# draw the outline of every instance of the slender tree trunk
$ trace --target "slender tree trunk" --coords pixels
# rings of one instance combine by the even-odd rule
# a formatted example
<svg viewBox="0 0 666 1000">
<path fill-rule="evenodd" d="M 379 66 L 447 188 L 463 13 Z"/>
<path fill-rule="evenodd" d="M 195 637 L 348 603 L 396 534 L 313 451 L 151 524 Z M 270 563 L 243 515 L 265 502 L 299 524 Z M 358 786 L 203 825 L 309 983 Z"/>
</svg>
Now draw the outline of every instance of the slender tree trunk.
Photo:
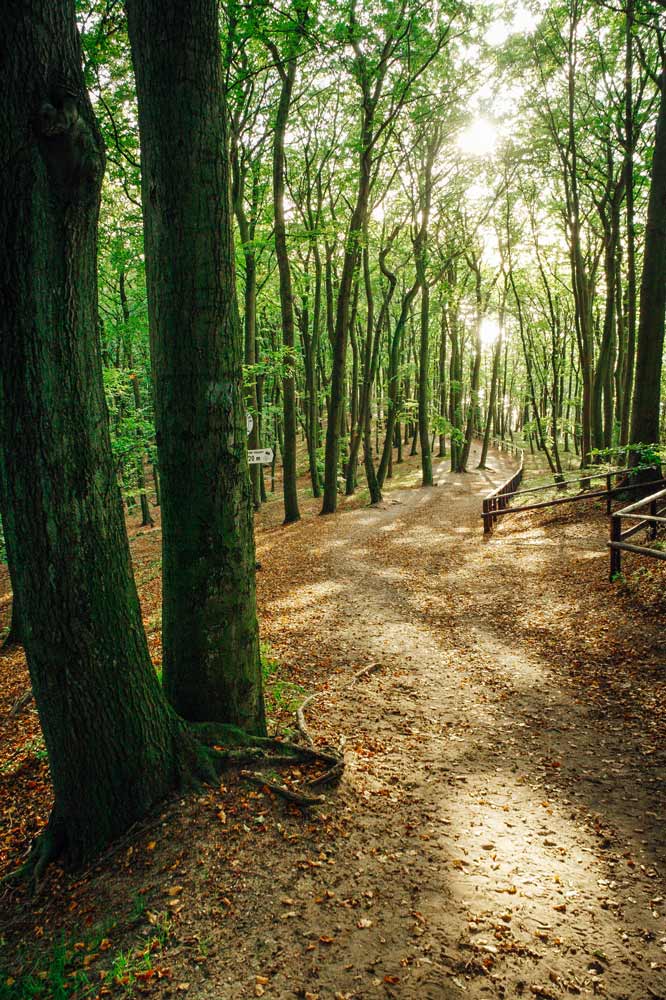
<svg viewBox="0 0 666 1000">
<path fill-rule="evenodd" d="M 367 477 L 368 455 L 372 462 L 372 451 L 371 442 L 366 443 L 366 435 L 370 433 L 367 417 L 370 410 L 372 390 L 377 376 L 382 335 L 388 320 L 390 304 L 396 287 L 397 277 L 386 267 L 386 259 L 390 246 L 386 246 L 380 251 L 379 260 L 381 272 L 388 281 L 388 287 L 385 293 L 376 323 L 374 321 L 374 298 L 371 279 L 368 250 L 364 248 L 362 261 L 363 265 L 364 288 L 366 295 L 366 334 L 363 361 L 363 376 L 360 388 L 358 422 L 357 432 L 352 434 L 346 484 L 347 495 L 353 494 L 353 478 L 350 471 L 355 468 L 362 435 L 364 442 L 364 461 Z M 373 479 L 376 477 L 373 465 Z"/>
<path fill-rule="evenodd" d="M 442 422 L 447 418 L 447 411 L 448 389 L 446 373 L 447 373 L 447 341 L 446 318 L 446 309 L 445 304 L 442 300 L 441 304 L 440 325 L 439 364 L 439 415 Z M 439 435 L 439 440 L 438 457 L 442 458 L 446 456 L 446 436 L 442 425 Z"/>
<path fill-rule="evenodd" d="M 432 455 L 430 440 L 429 407 L 430 403 L 429 380 L 429 335 L 430 291 L 427 284 L 423 279 L 421 290 L 421 312 L 419 362 L 418 402 L 419 406 L 418 419 L 418 429 L 421 454 L 422 476 L 422 486 L 433 486 Z"/>
<path fill-rule="evenodd" d="M 493 347 L 491 383 L 490 394 L 485 424 L 484 436 L 482 444 L 481 456 L 477 467 L 485 470 L 490 441 L 491 427 L 497 393 L 502 345 L 502 338 L 501 333 Z M 503 330 L 503 308 L 500 320 L 500 330 Z"/>
<path fill-rule="evenodd" d="M 273 138 L 273 196 L 275 249 L 278 267 L 282 326 L 283 360 L 283 467 L 284 523 L 288 524 L 300 520 L 297 490 L 296 448 L 296 429 L 295 330 L 293 292 L 287 244 L 284 203 L 285 191 L 285 136 L 296 72 L 296 54 L 292 51 L 286 59 L 282 58 L 276 45 L 270 44 L 270 49 L 280 75 L 281 87 Z"/>
<path fill-rule="evenodd" d="M 337 506 L 337 483 L 339 459 L 341 423 L 344 406 L 344 387 L 346 355 L 349 329 L 349 318 L 352 302 L 352 288 L 360 251 L 360 241 L 365 228 L 370 192 L 372 157 L 371 141 L 373 124 L 374 106 L 365 103 L 361 135 L 361 151 L 359 165 L 359 178 L 355 205 L 345 244 L 345 251 L 338 293 L 332 344 L 333 350 L 325 456 L 324 494 L 321 514 L 335 513 Z"/>
<path fill-rule="evenodd" d="M 254 240 L 260 193 L 260 177 L 259 164 L 254 163 L 251 169 L 252 181 L 250 200 L 250 219 L 247 215 L 245 205 L 247 170 L 241 163 L 235 135 L 232 153 L 232 192 L 234 209 L 239 229 L 244 261 L 244 362 L 250 369 L 256 362 L 257 316 L 257 272 Z M 245 385 L 247 407 L 254 418 L 248 438 L 248 448 L 253 449 L 259 448 L 259 412 L 257 394 L 257 377 L 254 373 Z M 253 464 L 249 466 L 254 509 L 259 510 L 262 501 L 260 483 L 262 466 Z"/>
<path fill-rule="evenodd" d="M 450 421 L 452 426 L 450 467 L 452 472 L 459 473 L 464 472 L 461 462 L 462 457 L 463 391 L 462 348 L 457 314 L 453 310 L 450 315 L 449 326 L 451 341 L 450 382 Z"/>
<path fill-rule="evenodd" d="M 518 313 L 518 323 L 528 379 L 529 400 L 531 401 L 537 432 L 537 445 L 545 454 L 551 472 L 557 480 L 559 474 L 558 467 L 553 460 L 550 450 L 547 446 L 537 399 L 533 372 L 532 343 L 528 341 L 521 300 L 517 291 L 513 271 L 509 271 L 509 278 Z M 530 434 L 530 450 L 534 453 L 532 437 Z M 529 404 L 526 399 L 525 409 L 527 414 L 529 411 Z M 527 422 L 526 417 L 523 422 Z"/>
<path fill-rule="evenodd" d="M 393 439 L 397 414 L 399 407 L 399 390 L 400 384 L 399 373 L 404 331 L 413 300 L 418 291 L 418 279 L 403 296 L 400 313 L 390 344 L 388 378 L 388 395 L 385 437 L 377 477 L 380 491 L 389 472 L 393 457 Z"/>
<path fill-rule="evenodd" d="M 187 719 L 227 722 L 259 734 L 265 730 L 256 606 L 252 500 L 247 455 L 247 435 L 242 374 L 243 340 L 236 302 L 225 109 L 223 103 L 217 0 L 197 0 L 184 6 L 173 0 L 126 0 L 138 99 L 147 280 L 152 362 L 155 387 L 157 443 L 162 484 L 164 689 L 173 707 Z"/>
<path fill-rule="evenodd" d="M 146 488 L 143 462 L 145 450 L 142 446 L 141 453 L 136 462 L 136 471 L 137 487 L 139 494 L 142 517 L 142 527 L 153 527 L 154 523 L 150 510 Z M 137 375 L 134 372 L 131 377 L 135 414 L 140 414 L 141 410 L 141 398 Z M 137 438 L 142 443 L 142 435 L 140 430 L 137 430 Z"/>
<path fill-rule="evenodd" d="M 604 448 L 612 426 L 612 394 L 609 402 L 608 384 L 612 377 L 614 344 L 616 331 L 616 317 L 615 312 L 617 272 L 617 250 L 619 241 L 620 209 L 624 183 L 622 178 L 608 194 L 607 206 L 601 214 L 604 233 L 604 254 L 605 300 L 602 336 L 593 385 L 592 400 L 592 422 L 593 444 L 596 449 Z"/>
<path fill-rule="evenodd" d="M 141 431 L 137 427 L 136 434 L 139 445 L 139 453 L 135 461 L 135 476 L 137 489 L 139 494 L 143 527 L 152 527 L 154 523 L 150 511 L 145 483 L 144 464 L 143 466 L 145 449 L 141 447 L 142 437 Z M 125 356 L 125 363 L 133 367 L 133 353 L 131 347 L 131 332 L 129 328 L 130 318 L 130 310 L 127 296 L 125 271 L 122 267 L 119 274 L 119 295 L 123 320 L 123 339 L 126 345 Z M 133 372 L 130 376 L 132 386 L 135 417 L 141 413 L 141 401 L 137 375 Z M 130 510 L 130 504 L 128 497 L 128 510 Z M 135 506 L 133 498 L 131 506 Z"/>
</svg>

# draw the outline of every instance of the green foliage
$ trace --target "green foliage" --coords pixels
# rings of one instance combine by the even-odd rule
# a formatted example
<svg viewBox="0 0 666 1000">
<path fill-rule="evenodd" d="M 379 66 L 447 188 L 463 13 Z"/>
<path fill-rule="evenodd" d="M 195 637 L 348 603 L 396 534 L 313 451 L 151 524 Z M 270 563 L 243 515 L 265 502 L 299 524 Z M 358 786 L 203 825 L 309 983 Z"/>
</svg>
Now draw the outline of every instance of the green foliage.
<svg viewBox="0 0 666 1000">
<path fill-rule="evenodd" d="M 285 714 L 293 714 L 304 699 L 304 688 L 299 684 L 288 680 L 280 676 L 280 663 L 272 653 L 268 644 L 262 642 L 261 647 L 262 671 L 267 717 L 271 722 L 277 722 L 279 717 Z"/>
<path fill-rule="evenodd" d="M 666 451 L 663 445 L 655 443 L 633 443 L 625 446 L 617 445 L 610 448 L 598 449 L 593 449 L 591 453 L 593 457 L 609 464 L 624 466 L 629 462 L 630 456 L 636 459 L 630 464 L 648 468 L 660 467 L 666 460 Z"/>
<path fill-rule="evenodd" d="M 112 947 L 112 934 L 117 925 L 113 920 L 106 920 L 89 929 L 74 931 L 40 947 L 24 945 L 18 953 L 6 951 L 4 942 L 0 941 L 0 1000 L 79 1000 L 97 995 L 99 990 L 100 972 L 104 972 L 104 981 L 115 990 L 113 996 L 133 997 L 146 972 L 154 968 L 155 956 L 167 946 L 170 933 L 170 921 L 168 913 L 160 913 L 150 919 L 150 937 L 142 939 L 140 951 L 130 947 L 114 951 Z M 144 896 L 135 893 L 129 915 L 130 924 L 140 922 L 146 910 Z"/>
<path fill-rule="evenodd" d="M 143 407 L 137 409 L 134 402 L 133 380 L 136 376 L 132 372 L 112 367 L 103 369 L 104 389 L 110 418 L 112 449 L 122 490 L 126 496 L 135 494 L 137 489 L 137 469 L 147 455 L 152 458 L 154 436 L 155 432 L 152 415 L 146 413 Z"/>
</svg>

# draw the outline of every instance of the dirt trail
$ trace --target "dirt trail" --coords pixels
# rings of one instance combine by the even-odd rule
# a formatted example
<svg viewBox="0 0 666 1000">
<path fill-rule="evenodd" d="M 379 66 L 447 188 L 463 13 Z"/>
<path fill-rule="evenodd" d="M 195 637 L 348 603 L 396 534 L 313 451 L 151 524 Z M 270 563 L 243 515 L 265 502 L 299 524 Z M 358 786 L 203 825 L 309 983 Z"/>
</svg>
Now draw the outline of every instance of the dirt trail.
<svg viewBox="0 0 666 1000">
<path fill-rule="evenodd" d="M 393 490 L 382 507 L 348 510 L 333 518 L 308 517 L 287 529 L 273 525 L 269 511 L 258 531 L 261 631 L 281 661 L 283 677 L 321 692 L 307 713 L 316 740 L 345 741 L 346 770 L 342 783 L 310 817 L 232 779 L 219 789 L 175 804 L 82 882 L 55 887 L 47 912 L 18 918 L 13 934 L 40 935 L 43 923 L 58 931 L 53 906 L 91 925 L 109 914 L 133 913 L 108 934 L 130 954 L 160 926 L 164 929 L 154 964 L 165 972 L 145 986 L 151 996 L 217 1000 L 262 996 L 276 1000 L 361 1000 L 387 996 L 412 1000 L 592 996 L 624 1000 L 666 999 L 665 853 L 666 809 L 662 647 L 659 618 L 649 607 L 623 608 L 605 578 L 604 521 L 560 523 L 550 530 L 537 520 L 483 539 L 480 520 L 481 496 L 509 474 L 511 459 L 492 453 L 487 471 L 452 476 L 443 462 L 436 470 L 437 488 Z M 373 663 L 378 669 L 353 683 L 353 674 Z M 628 676 L 629 662 L 638 658 L 642 674 Z"/>
<path fill-rule="evenodd" d="M 383 508 L 351 512 L 333 522 L 308 526 L 316 550 L 308 578 L 277 602 L 288 615 L 288 635 L 280 640 L 279 613 L 270 630 L 273 641 L 287 649 L 308 648 L 315 630 L 320 657 L 345 658 L 354 669 L 378 661 L 381 670 L 346 690 L 340 674 L 309 716 L 326 718 L 328 732 L 346 735 L 347 774 L 335 805 L 342 834 L 326 841 L 316 858 L 286 857 L 276 874 L 277 906 L 263 911 L 271 959 L 270 996 L 369 997 L 388 994 L 408 998 L 604 995 L 618 999 L 666 996 L 666 931 L 663 918 L 664 805 L 662 776 L 640 757 L 640 737 L 618 719 L 598 718 L 563 688 L 538 649 L 516 634 L 521 615 L 528 616 L 529 575 L 543 555 L 538 546 L 484 543 L 480 529 L 480 497 L 509 471 L 509 460 L 493 454 L 491 471 L 456 476 L 437 470 L 438 488 L 395 492 Z M 289 551 L 269 543 L 261 548 L 274 574 L 288 574 Z M 263 956 L 254 964 L 258 974 L 267 967 Z"/>
</svg>

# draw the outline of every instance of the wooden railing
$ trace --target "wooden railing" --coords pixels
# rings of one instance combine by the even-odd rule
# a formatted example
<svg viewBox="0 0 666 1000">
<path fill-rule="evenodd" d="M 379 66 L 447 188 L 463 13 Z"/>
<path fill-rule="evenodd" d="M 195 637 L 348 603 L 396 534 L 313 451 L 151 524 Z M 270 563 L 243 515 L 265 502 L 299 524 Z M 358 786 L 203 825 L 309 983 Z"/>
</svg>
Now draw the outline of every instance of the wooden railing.
<svg viewBox="0 0 666 1000">
<path fill-rule="evenodd" d="M 610 580 L 612 581 L 621 571 L 622 552 L 630 552 L 666 561 L 666 552 L 645 546 L 628 543 L 626 540 L 641 531 L 647 530 L 651 539 L 655 539 L 659 524 L 666 524 L 666 519 L 663 515 L 666 511 L 666 489 L 662 489 L 612 514 L 610 524 L 610 539 L 608 543 L 610 550 Z M 623 520 L 638 522 L 623 530 L 622 525 Z M 644 489 L 646 484 L 642 484 Z"/>
<path fill-rule="evenodd" d="M 500 451 L 504 451 L 518 458 L 522 461 L 524 454 L 524 449 L 520 446 L 511 441 L 506 440 L 496 437 L 490 437 L 490 443 L 494 448 Z"/>
<path fill-rule="evenodd" d="M 524 469 L 524 451 L 513 443 L 494 438 L 491 443 L 499 450 L 503 450 L 519 458 L 519 466 L 512 476 L 483 499 L 483 516 L 484 533 L 491 533 L 498 514 L 504 512 L 508 502 L 508 497 L 515 495 L 517 488 L 522 481 Z"/>
<path fill-rule="evenodd" d="M 485 533 L 491 532 L 498 517 L 583 501 L 606 499 L 606 514 L 611 514 L 613 497 L 638 489 L 645 489 L 645 483 L 622 483 L 618 486 L 613 487 L 612 482 L 614 478 L 621 478 L 639 471 L 639 469 L 619 469 L 602 471 L 597 473 L 590 471 L 583 476 L 567 480 L 562 480 L 542 486 L 519 490 L 509 485 L 512 479 L 484 498 L 482 515 Z M 585 484 L 581 491 L 565 496 L 559 496 L 535 503 L 509 506 L 510 501 L 514 498 L 527 496 L 555 490 L 559 492 L 574 484 Z M 594 480 L 604 480 L 605 489 L 590 489 L 586 487 Z M 666 484 L 666 478 L 657 481 L 654 485 Z M 497 494 L 502 495 L 502 503 L 497 502 Z"/>
</svg>

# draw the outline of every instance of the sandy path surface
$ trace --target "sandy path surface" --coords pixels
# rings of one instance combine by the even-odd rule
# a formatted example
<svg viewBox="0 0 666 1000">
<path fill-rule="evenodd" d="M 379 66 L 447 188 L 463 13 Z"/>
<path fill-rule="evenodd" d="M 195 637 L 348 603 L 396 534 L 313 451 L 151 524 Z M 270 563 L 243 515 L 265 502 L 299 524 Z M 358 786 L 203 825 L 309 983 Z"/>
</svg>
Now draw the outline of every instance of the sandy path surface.
<svg viewBox="0 0 666 1000">
<path fill-rule="evenodd" d="M 663 767 L 641 755 L 641 731 L 576 703 L 545 659 L 529 625 L 530 574 L 559 551 L 553 545 L 482 539 L 479 516 L 481 495 L 507 475 L 511 460 L 493 453 L 490 470 L 457 477 L 438 468 L 436 489 L 395 491 L 381 509 L 364 509 L 299 528 L 310 535 L 310 558 L 300 574 L 289 569 L 289 542 L 260 537 L 260 552 L 271 574 L 286 581 L 270 609 L 268 636 L 282 655 L 314 655 L 334 668 L 329 688 L 309 712 L 310 725 L 346 739 L 347 774 L 319 828 L 283 827 L 280 860 L 270 874 L 274 905 L 266 903 L 266 877 L 245 858 L 244 894 L 254 899 L 253 913 L 239 925 L 242 976 L 237 955 L 212 970 L 222 996 L 251 995 L 255 976 L 263 995 L 278 997 L 360 998 L 387 995 L 414 998 L 604 995 L 617 1000 L 666 996 L 666 930 L 663 917 L 664 803 Z M 533 600 L 554 602 L 546 611 L 548 628 L 572 611 L 532 581 Z M 379 670 L 345 688 L 354 671 L 376 661 Z"/>
</svg>

